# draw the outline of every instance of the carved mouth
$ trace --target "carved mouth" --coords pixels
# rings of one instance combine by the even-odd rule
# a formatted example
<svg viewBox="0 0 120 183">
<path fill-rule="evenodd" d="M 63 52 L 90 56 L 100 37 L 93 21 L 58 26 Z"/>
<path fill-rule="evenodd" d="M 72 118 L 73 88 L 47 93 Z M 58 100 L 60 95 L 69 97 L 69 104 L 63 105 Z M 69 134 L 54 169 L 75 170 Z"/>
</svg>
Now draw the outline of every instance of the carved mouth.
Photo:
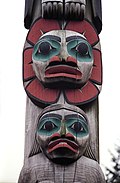
<svg viewBox="0 0 120 183">
<path fill-rule="evenodd" d="M 52 66 L 47 68 L 45 72 L 45 76 L 48 80 L 48 78 L 65 77 L 70 78 L 78 80 L 82 78 L 82 73 L 79 71 L 80 70 L 71 66 L 65 65 L 58 65 L 56 66 Z"/>
<path fill-rule="evenodd" d="M 55 140 L 49 143 L 48 148 L 48 152 L 50 153 L 55 150 L 61 148 L 66 148 L 75 153 L 79 152 L 78 151 L 78 147 L 79 148 L 77 144 L 74 142 L 70 140 L 66 139 L 59 139 Z"/>
</svg>

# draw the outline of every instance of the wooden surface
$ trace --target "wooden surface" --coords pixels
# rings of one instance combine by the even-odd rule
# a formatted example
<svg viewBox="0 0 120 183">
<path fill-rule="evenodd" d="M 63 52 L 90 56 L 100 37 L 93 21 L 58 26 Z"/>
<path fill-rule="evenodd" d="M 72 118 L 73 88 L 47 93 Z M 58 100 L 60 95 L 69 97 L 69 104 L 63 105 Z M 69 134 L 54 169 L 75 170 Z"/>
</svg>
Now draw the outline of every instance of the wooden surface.
<svg viewBox="0 0 120 183">
<path fill-rule="evenodd" d="M 40 114 L 42 111 L 42 109 L 36 106 L 31 102 L 29 98 L 27 98 L 26 109 L 26 113 L 25 130 L 25 158 L 24 160 L 28 159 L 30 153 L 33 145 L 34 144 L 36 128 L 37 124 L 37 119 Z M 96 101 L 92 103 L 92 107 L 91 105 L 84 109 L 84 106 L 83 108 L 90 122 L 90 148 L 88 148 L 88 151 L 84 154 L 90 158 L 97 159 L 95 160 L 99 161 L 99 138 L 98 134 L 99 130 L 98 111 L 98 106 L 97 101 Z M 62 104 L 62 99 L 61 102 Z"/>
<path fill-rule="evenodd" d="M 98 5 L 98 9 L 96 9 L 96 0 L 77 1 L 71 2 L 67 1 L 63 2 L 56 2 L 42 1 L 43 5 L 40 0 L 32 0 L 30 1 L 26 0 L 27 7 L 25 13 L 25 27 L 29 29 L 31 24 L 35 22 L 29 32 L 26 39 L 23 55 L 23 75 L 24 87 L 27 93 L 26 109 L 25 130 L 25 145 L 24 164 L 19 177 L 18 183 L 38 183 L 42 182 L 47 183 L 66 183 L 71 182 L 80 183 L 105 183 L 105 179 L 101 169 L 98 162 L 99 162 L 99 113 L 98 94 L 100 93 L 102 82 L 102 70 L 101 57 L 100 44 L 98 34 L 101 30 L 101 1 L 99 0 Z M 51 88 L 50 85 L 44 85 L 38 72 L 36 75 L 35 67 L 31 66 L 34 64 L 33 55 L 34 47 L 37 43 L 37 42 L 43 34 L 43 33 L 47 33 L 47 37 L 49 33 L 57 35 L 58 34 L 54 31 L 58 30 L 60 35 L 60 30 L 64 31 L 64 35 L 68 35 L 66 30 L 72 31 L 76 31 L 76 35 L 78 36 L 78 33 L 82 34 L 92 47 L 92 52 L 94 56 L 93 72 L 91 72 L 91 77 L 84 82 L 84 87 L 79 88 L 79 92 L 81 95 L 78 95 L 78 89 L 76 93 L 76 88 L 67 88 L 58 82 L 57 89 L 56 86 Z M 38 117 L 42 112 L 44 108 L 52 103 L 66 105 L 75 105 L 82 109 L 85 113 L 89 121 L 89 129 L 90 137 L 89 144 L 86 149 L 83 155 L 76 161 L 68 165 L 62 164 L 64 165 L 57 164 L 49 160 L 41 149 L 40 144 L 35 143 Z M 55 20 L 51 20 L 41 19 L 37 22 L 35 20 L 42 16 L 44 18 L 57 19 Z M 97 94 L 94 92 L 93 87 L 85 87 L 90 86 L 89 83 L 92 83 L 95 88 L 96 88 Z M 94 97 L 89 99 L 85 96 L 91 96 L 92 93 Z M 86 95 L 84 96 L 84 102 L 82 102 L 82 95 Z M 66 38 L 64 36 L 59 39 L 65 40 Z M 64 46 L 63 42 L 61 44 L 61 50 Z M 35 144 L 34 153 L 32 149 Z M 64 47 L 63 52 L 65 56 L 65 49 Z M 82 67 L 86 67 L 86 62 Z M 84 17 L 88 20 L 85 22 Z M 58 58 L 59 54 L 54 57 Z M 94 24 L 95 28 L 90 24 Z M 83 88 L 87 88 L 84 92 Z M 83 14 L 80 14 L 81 9 Z M 77 17 L 76 11 L 79 15 Z M 53 31 L 52 33 L 49 31 Z M 66 59 L 64 62 L 68 60 Z"/>
<path fill-rule="evenodd" d="M 68 166 L 63 166 L 56 164 L 53 163 L 43 156 L 45 155 L 39 154 L 35 156 L 32 156 L 34 157 L 28 159 L 21 172 L 20 177 L 18 183 L 28 183 L 26 182 L 33 183 L 41 182 L 48 183 L 74 183 L 105 183 L 104 175 L 103 174 L 101 169 L 99 165 L 96 161 L 90 159 L 83 156 L 77 161 L 74 163 Z"/>
<path fill-rule="evenodd" d="M 30 0 L 25 0 L 25 11 L 24 20 L 25 26 L 28 30 L 33 22 L 39 17 L 50 18 L 63 19 L 63 17 L 67 19 L 73 19 L 82 20 L 85 18 L 86 18 L 91 22 L 93 23 L 96 28 L 97 32 L 100 33 L 102 29 L 102 13 L 101 0 L 91 0 L 69 1 L 63 1 L 63 2 L 59 0 L 60 1 L 48 1 Z"/>
</svg>

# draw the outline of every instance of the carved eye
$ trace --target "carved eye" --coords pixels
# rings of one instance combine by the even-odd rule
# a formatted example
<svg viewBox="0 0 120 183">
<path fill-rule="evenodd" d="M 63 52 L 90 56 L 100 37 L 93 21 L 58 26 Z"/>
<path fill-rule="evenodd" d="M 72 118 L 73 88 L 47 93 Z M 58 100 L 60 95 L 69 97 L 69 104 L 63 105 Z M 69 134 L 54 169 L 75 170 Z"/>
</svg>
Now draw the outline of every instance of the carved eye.
<svg viewBox="0 0 120 183">
<path fill-rule="evenodd" d="M 49 121 L 47 121 L 43 126 L 42 128 L 43 130 L 52 131 L 56 126 L 53 122 Z"/>
<path fill-rule="evenodd" d="M 76 122 L 70 127 L 77 133 L 84 131 L 84 129 L 82 125 L 80 124 L 82 123 Z"/>
<path fill-rule="evenodd" d="M 39 46 L 38 51 L 39 55 L 41 53 L 45 55 L 49 53 L 51 49 L 51 47 L 50 43 L 46 42 L 42 42 Z"/>
<path fill-rule="evenodd" d="M 88 54 L 88 45 L 84 43 L 80 43 L 77 47 L 76 49 L 79 53 L 81 56 L 89 55 Z"/>
</svg>

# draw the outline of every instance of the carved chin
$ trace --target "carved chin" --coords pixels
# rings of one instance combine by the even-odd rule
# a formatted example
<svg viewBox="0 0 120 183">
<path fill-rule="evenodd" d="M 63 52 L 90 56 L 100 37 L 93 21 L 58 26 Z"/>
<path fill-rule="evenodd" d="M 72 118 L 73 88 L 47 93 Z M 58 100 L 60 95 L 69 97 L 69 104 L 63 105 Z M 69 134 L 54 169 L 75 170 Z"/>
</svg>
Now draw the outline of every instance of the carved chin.
<svg viewBox="0 0 120 183">
<path fill-rule="evenodd" d="M 72 89 L 79 88 L 83 86 L 85 84 L 83 83 L 79 80 L 78 80 L 71 78 L 66 78 L 63 76 L 56 78 L 51 78 L 53 79 L 49 78 L 45 79 L 45 83 L 44 81 L 43 84 L 44 86 L 49 88 L 53 88 L 58 89 L 56 88 L 65 89 L 70 89 L 68 88 Z"/>
<path fill-rule="evenodd" d="M 48 153 L 48 158 L 55 163 L 60 164 L 67 164 L 71 163 L 75 161 L 79 158 L 78 153 L 73 152 L 72 150 L 66 147 L 59 147 L 57 148 L 53 151 L 50 153 Z"/>
</svg>

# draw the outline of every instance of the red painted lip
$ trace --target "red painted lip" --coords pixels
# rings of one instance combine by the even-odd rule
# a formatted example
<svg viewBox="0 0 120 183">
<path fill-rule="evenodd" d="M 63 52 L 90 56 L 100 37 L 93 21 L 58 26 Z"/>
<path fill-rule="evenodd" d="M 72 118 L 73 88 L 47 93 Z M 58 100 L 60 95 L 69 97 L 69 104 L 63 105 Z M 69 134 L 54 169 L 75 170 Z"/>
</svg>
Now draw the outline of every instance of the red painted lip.
<svg viewBox="0 0 120 183">
<path fill-rule="evenodd" d="M 65 148 L 69 149 L 75 153 L 79 152 L 78 151 L 78 147 L 79 148 L 77 144 L 74 142 L 67 139 L 57 139 L 59 140 L 55 140 L 49 143 L 48 148 L 48 152 L 50 153 L 55 150 L 61 148 Z"/>
<path fill-rule="evenodd" d="M 82 78 L 82 74 L 78 69 L 71 66 L 65 65 L 58 65 L 56 66 L 52 66 L 47 68 L 45 72 L 45 77 L 48 78 L 63 77 L 71 78 L 74 79 L 80 79 Z"/>
</svg>

